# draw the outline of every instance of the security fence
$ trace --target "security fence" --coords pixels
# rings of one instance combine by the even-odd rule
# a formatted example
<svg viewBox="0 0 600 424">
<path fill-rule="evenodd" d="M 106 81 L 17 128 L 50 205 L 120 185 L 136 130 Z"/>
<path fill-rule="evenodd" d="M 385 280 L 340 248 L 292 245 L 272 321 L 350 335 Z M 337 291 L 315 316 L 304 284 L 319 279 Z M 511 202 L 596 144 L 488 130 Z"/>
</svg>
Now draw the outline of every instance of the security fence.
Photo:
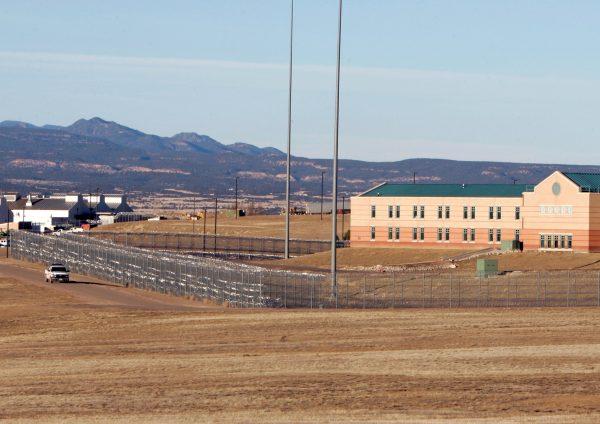
<svg viewBox="0 0 600 424">
<path fill-rule="evenodd" d="M 577 271 L 517 272 L 487 277 L 477 277 L 472 273 L 443 271 L 424 273 L 407 272 L 375 273 L 343 272 L 339 274 L 337 286 L 333 291 L 327 274 L 320 274 L 270 270 L 234 262 L 120 245 L 104 240 L 73 235 L 47 236 L 20 231 L 11 232 L 12 255 L 18 259 L 48 263 L 61 262 L 77 273 L 94 276 L 117 284 L 197 299 L 207 299 L 234 307 L 345 308 L 452 308 L 479 307 L 551 307 L 600 306 L 600 273 L 596 271 Z"/>
<path fill-rule="evenodd" d="M 275 256 L 282 256 L 284 252 L 285 240 L 276 238 L 245 237 L 190 233 L 162 233 L 154 232 L 140 233 L 96 231 L 90 231 L 81 234 L 91 237 L 112 241 L 114 243 L 123 245 L 149 249 L 154 249 L 184 251 L 205 251 L 221 253 L 228 252 L 246 253 Z M 325 240 L 309 240 L 291 239 L 289 249 L 291 255 L 307 255 L 330 250 L 331 246 L 330 242 Z M 340 242 L 341 247 L 345 245 Z"/>
</svg>

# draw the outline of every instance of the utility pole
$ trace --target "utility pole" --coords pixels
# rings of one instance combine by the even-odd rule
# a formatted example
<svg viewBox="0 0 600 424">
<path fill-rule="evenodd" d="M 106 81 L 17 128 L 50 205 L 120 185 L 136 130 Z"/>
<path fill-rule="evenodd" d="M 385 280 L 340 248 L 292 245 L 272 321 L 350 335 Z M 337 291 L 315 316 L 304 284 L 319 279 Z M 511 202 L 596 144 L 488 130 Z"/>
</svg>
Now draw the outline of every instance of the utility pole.
<svg viewBox="0 0 600 424">
<path fill-rule="evenodd" d="M 291 0 L 290 21 L 290 36 L 289 59 L 289 82 L 288 105 L 288 129 L 287 150 L 286 173 L 286 187 L 285 230 L 285 235 L 284 258 L 289 259 L 290 220 L 290 188 L 291 166 L 291 146 L 292 116 L 292 89 L 293 67 L 293 38 L 294 16 L 294 0 Z"/>
<path fill-rule="evenodd" d="M 203 210 L 204 214 L 203 219 L 203 251 L 206 251 L 206 233 L 207 215 L 207 207 L 204 207 Z"/>
<path fill-rule="evenodd" d="M 10 210 L 7 197 L 5 195 L 4 197 L 7 208 L 6 214 L 7 230 L 7 241 L 6 252 L 6 256 L 7 260 L 9 258 L 9 254 L 10 242 L 11 242 L 10 237 L 10 221 L 9 223 L 10 217 Z"/>
<path fill-rule="evenodd" d="M 193 206 L 192 225 L 192 233 L 195 233 L 195 222 L 197 217 L 196 212 L 196 198 L 194 195 L 193 200 Z"/>
<path fill-rule="evenodd" d="M 321 173 L 321 188 L 320 207 L 320 219 L 322 222 L 323 218 L 323 211 L 324 191 L 324 176 L 325 172 L 323 170 Z"/>
<path fill-rule="evenodd" d="M 333 166 L 332 177 L 333 181 L 332 198 L 332 230 L 331 263 L 331 282 L 332 296 L 334 296 L 337 304 L 337 259 L 336 255 L 337 243 L 336 237 L 337 233 L 337 190 L 338 168 L 338 152 L 339 130 L 339 122 L 340 74 L 341 40 L 342 24 L 342 4 L 343 0 L 339 0 L 338 25 L 337 52 L 336 77 L 335 119 L 334 132 L 334 143 Z"/>
<path fill-rule="evenodd" d="M 235 218 L 237 221 L 238 217 L 238 178 L 236 175 L 235 180 Z"/>
<path fill-rule="evenodd" d="M 416 184 L 416 172 L 413 172 L 413 185 Z"/>
<path fill-rule="evenodd" d="M 341 239 L 344 240 L 344 233 L 345 215 L 345 196 L 342 196 L 342 208 L 341 212 L 342 216 L 342 224 L 341 235 Z"/>
<path fill-rule="evenodd" d="M 215 202 L 214 221 L 214 251 L 216 254 L 217 246 L 217 221 L 218 201 L 218 197 L 215 196 Z"/>
</svg>

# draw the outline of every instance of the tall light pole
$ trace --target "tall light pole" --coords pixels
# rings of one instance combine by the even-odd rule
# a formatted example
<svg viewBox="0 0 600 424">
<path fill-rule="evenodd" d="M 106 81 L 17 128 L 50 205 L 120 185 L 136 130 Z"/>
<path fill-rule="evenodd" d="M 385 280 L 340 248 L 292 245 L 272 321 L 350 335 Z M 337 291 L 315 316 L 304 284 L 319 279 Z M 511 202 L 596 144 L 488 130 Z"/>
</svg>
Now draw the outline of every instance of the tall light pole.
<svg viewBox="0 0 600 424">
<path fill-rule="evenodd" d="M 293 38 L 294 16 L 294 0 L 291 0 L 290 21 L 290 36 L 289 59 L 289 81 L 288 104 L 288 127 L 287 150 L 286 175 L 286 187 L 285 230 L 285 237 L 284 258 L 289 259 L 290 220 L 290 194 L 291 160 L 291 141 L 292 119 L 292 89 L 293 67 Z"/>
<path fill-rule="evenodd" d="M 339 129 L 339 122 L 340 74 L 341 40 L 342 24 L 342 8 L 343 0 L 339 0 L 338 23 L 337 53 L 336 76 L 335 118 L 334 133 L 334 144 L 333 165 L 332 180 L 333 178 L 332 201 L 332 230 L 331 253 L 331 280 L 332 296 L 334 296 L 337 304 L 337 255 L 336 257 L 337 242 L 336 238 L 337 232 L 337 190 L 338 168 L 338 151 Z"/>
</svg>

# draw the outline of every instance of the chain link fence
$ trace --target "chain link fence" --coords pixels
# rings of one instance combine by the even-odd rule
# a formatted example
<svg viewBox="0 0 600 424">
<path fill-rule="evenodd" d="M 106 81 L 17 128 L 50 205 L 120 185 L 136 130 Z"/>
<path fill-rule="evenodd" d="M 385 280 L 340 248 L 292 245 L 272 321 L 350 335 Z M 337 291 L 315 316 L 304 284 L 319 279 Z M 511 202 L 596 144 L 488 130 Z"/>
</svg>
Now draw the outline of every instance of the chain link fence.
<svg viewBox="0 0 600 424">
<path fill-rule="evenodd" d="M 175 250 L 180 251 L 202 251 L 222 253 L 232 252 L 274 256 L 274 257 L 283 256 L 285 243 L 285 239 L 260 237 L 244 237 L 188 233 L 181 233 L 137 232 L 133 233 L 123 232 L 91 231 L 82 234 L 90 237 L 108 240 L 118 244 L 148 249 Z M 331 250 L 331 242 L 324 240 L 310 240 L 290 239 L 290 254 L 295 256 L 312 254 Z M 341 248 L 346 245 L 344 243 L 340 243 Z"/>
<path fill-rule="evenodd" d="M 11 233 L 12 255 L 18 259 L 47 263 L 62 262 L 75 272 L 96 277 L 118 284 L 201 300 L 206 299 L 234 307 L 343 308 L 454 308 L 479 307 L 553 307 L 600 306 L 600 271 L 582 271 L 517 272 L 487 277 L 477 277 L 473 273 L 457 272 L 435 272 L 423 273 L 407 272 L 378 273 L 344 272 L 338 274 L 338 285 L 333 291 L 328 275 L 324 274 L 270 270 L 234 262 L 120 245 L 104 240 L 73 235 L 47 236 L 20 231 Z"/>
</svg>

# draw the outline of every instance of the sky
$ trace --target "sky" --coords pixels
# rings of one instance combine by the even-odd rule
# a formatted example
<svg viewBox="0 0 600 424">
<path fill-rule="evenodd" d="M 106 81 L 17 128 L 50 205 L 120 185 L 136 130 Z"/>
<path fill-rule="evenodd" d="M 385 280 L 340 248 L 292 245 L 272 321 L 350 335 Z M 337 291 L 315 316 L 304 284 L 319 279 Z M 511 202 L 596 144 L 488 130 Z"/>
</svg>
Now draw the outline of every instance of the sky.
<svg viewBox="0 0 600 424">
<path fill-rule="evenodd" d="M 417 157 L 599 165 L 600 112 L 600 1 L 505 0 L 501 1 L 345 0 L 343 14 L 340 129 L 340 157 L 387 162 Z M 176 0 L 164 1 L 104 0 L 100 2 L 73 0 L 0 0 L 0 119 L 67 125 L 78 119 L 99 116 L 146 132 L 165 136 L 191 131 L 209 135 L 224 143 L 243 142 L 286 149 L 290 0 Z M 295 0 L 293 113 L 292 154 L 323 158 L 332 157 L 337 16 L 337 0 Z"/>
</svg>

